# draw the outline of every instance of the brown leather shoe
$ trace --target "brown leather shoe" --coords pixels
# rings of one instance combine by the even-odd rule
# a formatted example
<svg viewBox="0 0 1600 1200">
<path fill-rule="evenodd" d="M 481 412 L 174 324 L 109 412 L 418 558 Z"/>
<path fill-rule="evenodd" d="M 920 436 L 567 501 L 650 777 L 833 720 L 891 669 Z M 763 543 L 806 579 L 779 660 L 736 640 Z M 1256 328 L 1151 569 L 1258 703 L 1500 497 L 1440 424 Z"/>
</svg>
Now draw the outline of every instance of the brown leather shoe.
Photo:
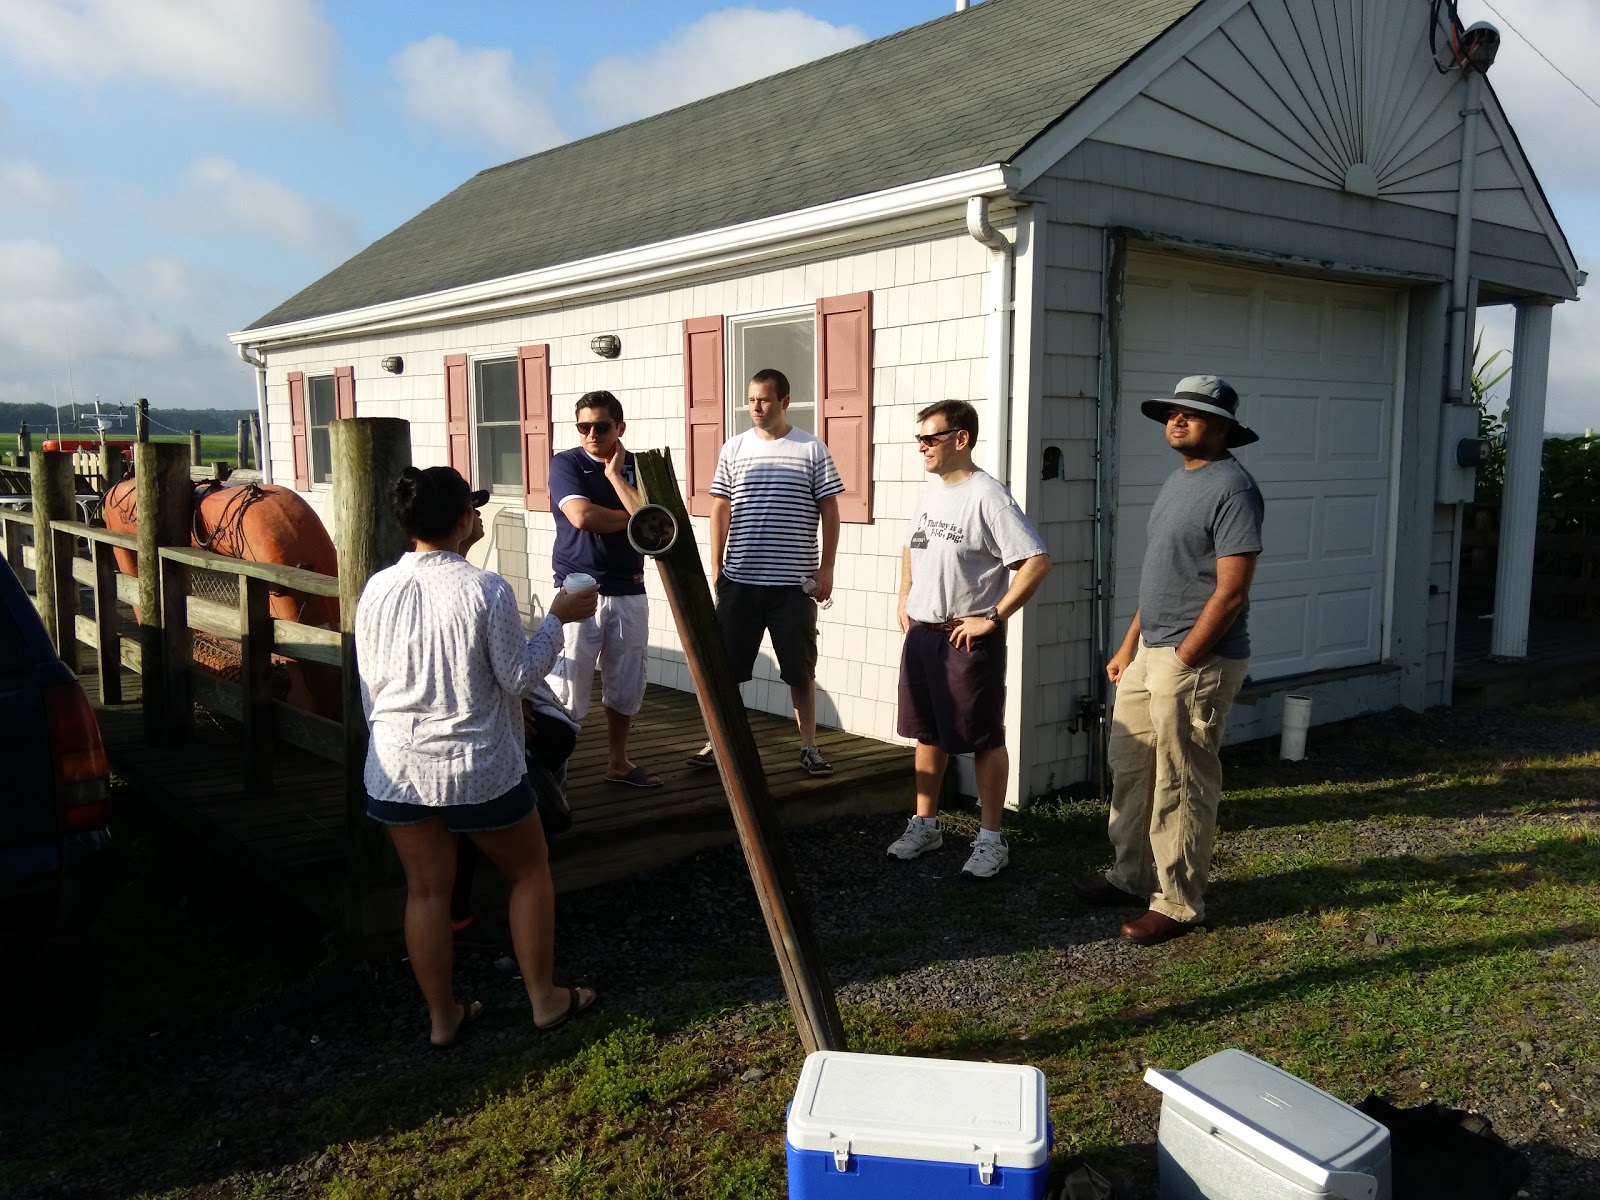
<svg viewBox="0 0 1600 1200">
<path fill-rule="evenodd" d="M 1078 899 L 1091 906 L 1106 908 L 1147 905 L 1147 900 L 1126 891 L 1111 883 L 1102 876 L 1097 875 L 1076 880 L 1071 883 L 1071 889 Z"/>
<path fill-rule="evenodd" d="M 1199 923 L 1178 921 L 1152 909 L 1135 919 L 1121 925 L 1121 936 L 1139 945 L 1153 946 L 1181 937 L 1199 928 Z"/>
</svg>

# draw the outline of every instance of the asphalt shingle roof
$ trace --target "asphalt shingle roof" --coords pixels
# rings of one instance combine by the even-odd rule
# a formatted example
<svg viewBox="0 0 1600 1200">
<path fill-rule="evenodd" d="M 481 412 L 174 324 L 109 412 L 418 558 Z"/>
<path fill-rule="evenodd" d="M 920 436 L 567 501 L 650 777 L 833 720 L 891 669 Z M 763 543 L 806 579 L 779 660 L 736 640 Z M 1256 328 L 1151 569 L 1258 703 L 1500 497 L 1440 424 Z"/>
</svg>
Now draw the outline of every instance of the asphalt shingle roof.
<svg viewBox="0 0 1600 1200">
<path fill-rule="evenodd" d="M 679 237 L 1008 160 L 1191 9 L 1199 0 L 985 0 L 976 6 L 644 120 L 481 172 L 431 206 L 250 325 L 255 329 L 416 296 Z"/>
</svg>

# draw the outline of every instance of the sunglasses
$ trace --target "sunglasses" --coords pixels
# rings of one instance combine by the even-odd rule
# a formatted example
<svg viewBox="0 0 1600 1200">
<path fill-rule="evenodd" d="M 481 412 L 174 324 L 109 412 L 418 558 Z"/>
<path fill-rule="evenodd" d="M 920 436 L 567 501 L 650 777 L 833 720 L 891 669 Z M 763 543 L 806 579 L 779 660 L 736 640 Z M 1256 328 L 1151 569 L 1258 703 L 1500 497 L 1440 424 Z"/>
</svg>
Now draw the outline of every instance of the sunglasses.
<svg viewBox="0 0 1600 1200">
<path fill-rule="evenodd" d="M 614 423 L 610 421 L 596 421 L 594 422 L 576 422 L 577 431 L 583 436 L 587 436 L 592 432 L 598 436 L 604 436 L 612 430 Z"/>
<path fill-rule="evenodd" d="M 956 428 L 950 428 L 928 434 L 919 434 L 914 436 L 918 445 L 923 448 L 931 448 L 938 444 L 940 439 L 951 434 L 961 432 Z"/>
</svg>

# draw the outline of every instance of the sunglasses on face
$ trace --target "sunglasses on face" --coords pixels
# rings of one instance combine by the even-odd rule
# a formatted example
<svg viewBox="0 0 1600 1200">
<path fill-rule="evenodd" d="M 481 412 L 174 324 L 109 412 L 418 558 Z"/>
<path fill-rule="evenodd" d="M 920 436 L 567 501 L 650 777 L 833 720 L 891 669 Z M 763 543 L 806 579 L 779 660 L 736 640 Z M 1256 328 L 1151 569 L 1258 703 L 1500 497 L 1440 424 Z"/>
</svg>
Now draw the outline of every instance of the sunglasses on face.
<svg viewBox="0 0 1600 1200">
<path fill-rule="evenodd" d="M 914 437 L 920 448 L 932 448 L 944 437 L 960 431 L 954 428 L 948 428 L 928 434 L 919 434 Z"/>
<path fill-rule="evenodd" d="M 597 436 L 604 436 L 612 430 L 614 423 L 610 421 L 581 422 L 576 422 L 577 431 L 583 436 L 587 436 L 592 432 Z"/>
</svg>

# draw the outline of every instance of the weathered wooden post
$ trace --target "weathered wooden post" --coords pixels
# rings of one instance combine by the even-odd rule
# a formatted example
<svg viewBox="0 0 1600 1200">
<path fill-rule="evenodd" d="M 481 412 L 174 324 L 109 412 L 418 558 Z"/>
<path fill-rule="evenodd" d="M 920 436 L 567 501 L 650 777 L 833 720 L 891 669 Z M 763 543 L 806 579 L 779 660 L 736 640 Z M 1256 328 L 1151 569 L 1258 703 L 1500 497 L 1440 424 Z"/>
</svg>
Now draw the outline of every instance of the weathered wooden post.
<svg viewBox="0 0 1600 1200">
<path fill-rule="evenodd" d="M 108 492 L 122 480 L 125 474 L 126 464 L 120 447 L 113 446 L 102 443 L 99 452 L 99 464 L 102 481 L 102 494 Z"/>
<path fill-rule="evenodd" d="M 136 400 L 135 413 L 135 441 L 139 443 L 149 442 L 149 403 L 147 398 L 140 398 Z"/>
<path fill-rule="evenodd" d="M 201 431 L 190 429 L 189 434 L 189 455 L 191 467 L 197 468 L 204 466 L 202 456 L 203 452 Z"/>
<path fill-rule="evenodd" d="M 240 578 L 239 609 L 241 632 L 241 684 L 243 696 L 242 728 L 245 751 L 241 762 L 247 795 L 264 796 L 271 794 L 273 780 L 272 757 L 274 730 L 270 672 L 275 626 L 269 607 L 271 586 L 264 580 L 248 576 Z"/>
<path fill-rule="evenodd" d="M 847 1048 L 833 990 L 811 925 L 807 904 L 796 880 L 744 705 L 729 667 L 701 561 L 670 461 L 660 451 L 637 452 L 636 462 L 646 501 L 667 510 L 676 526 L 676 538 L 662 549 L 652 550 L 675 621 L 741 843 L 805 1052 Z M 641 534 L 660 513 L 646 509 L 632 518 L 630 533 Z"/>
<path fill-rule="evenodd" d="M 266 483 L 266 461 L 259 423 L 258 413 L 252 412 L 249 418 L 251 446 L 254 452 L 255 469 L 262 473 L 262 481 Z"/>
<path fill-rule="evenodd" d="M 74 520 L 74 477 L 71 452 L 42 451 L 31 464 L 32 503 L 34 522 L 35 598 L 47 631 L 58 654 L 72 670 L 77 671 L 76 632 L 77 593 L 71 562 L 72 541 L 69 537 L 57 539 L 53 526 L 57 522 Z"/>
<path fill-rule="evenodd" d="M 19 428 L 15 465 L 19 467 L 26 467 L 30 465 L 32 448 L 31 443 L 31 434 L 26 422 L 21 422 Z"/>
<path fill-rule="evenodd" d="M 119 573 L 112 544 L 93 540 L 91 546 L 95 575 L 94 595 L 95 601 L 95 621 L 98 641 L 97 662 L 100 685 L 101 703 L 109 705 L 122 703 L 120 635 L 117 620 L 117 583 Z"/>
<path fill-rule="evenodd" d="M 135 446 L 137 546 L 142 705 L 146 741 L 156 745 L 185 738 L 192 724 L 192 705 L 189 699 L 188 670 L 192 657 L 192 641 L 187 621 L 187 569 L 159 558 L 160 546 L 188 546 L 191 535 L 193 492 L 186 446 L 142 441 Z"/>
<path fill-rule="evenodd" d="M 332 513 L 340 590 L 345 796 L 349 851 L 347 878 L 346 931 L 357 939 L 372 930 L 378 914 L 367 914 L 367 898 L 385 882 L 385 840 L 376 824 L 366 819 L 363 776 L 369 736 L 361 703 L 355 640 L 357 602 L 371 575 L 397 561 L 409 544 L 398 523 L 391 491 L 402 470 L 411 463 L 410 422 L 395 418 L 351 418 L 332 421 L 329 428 L 332 483 Z"/>
<path fill-rule="evenodd" d="M 235 469 L 240 470 L 247 469 L 250 465 L 249 451 L 250 447 L 250 421 L 247 419 L 237 422 L 236 441 L 236 458 Z"/>
</svg>

